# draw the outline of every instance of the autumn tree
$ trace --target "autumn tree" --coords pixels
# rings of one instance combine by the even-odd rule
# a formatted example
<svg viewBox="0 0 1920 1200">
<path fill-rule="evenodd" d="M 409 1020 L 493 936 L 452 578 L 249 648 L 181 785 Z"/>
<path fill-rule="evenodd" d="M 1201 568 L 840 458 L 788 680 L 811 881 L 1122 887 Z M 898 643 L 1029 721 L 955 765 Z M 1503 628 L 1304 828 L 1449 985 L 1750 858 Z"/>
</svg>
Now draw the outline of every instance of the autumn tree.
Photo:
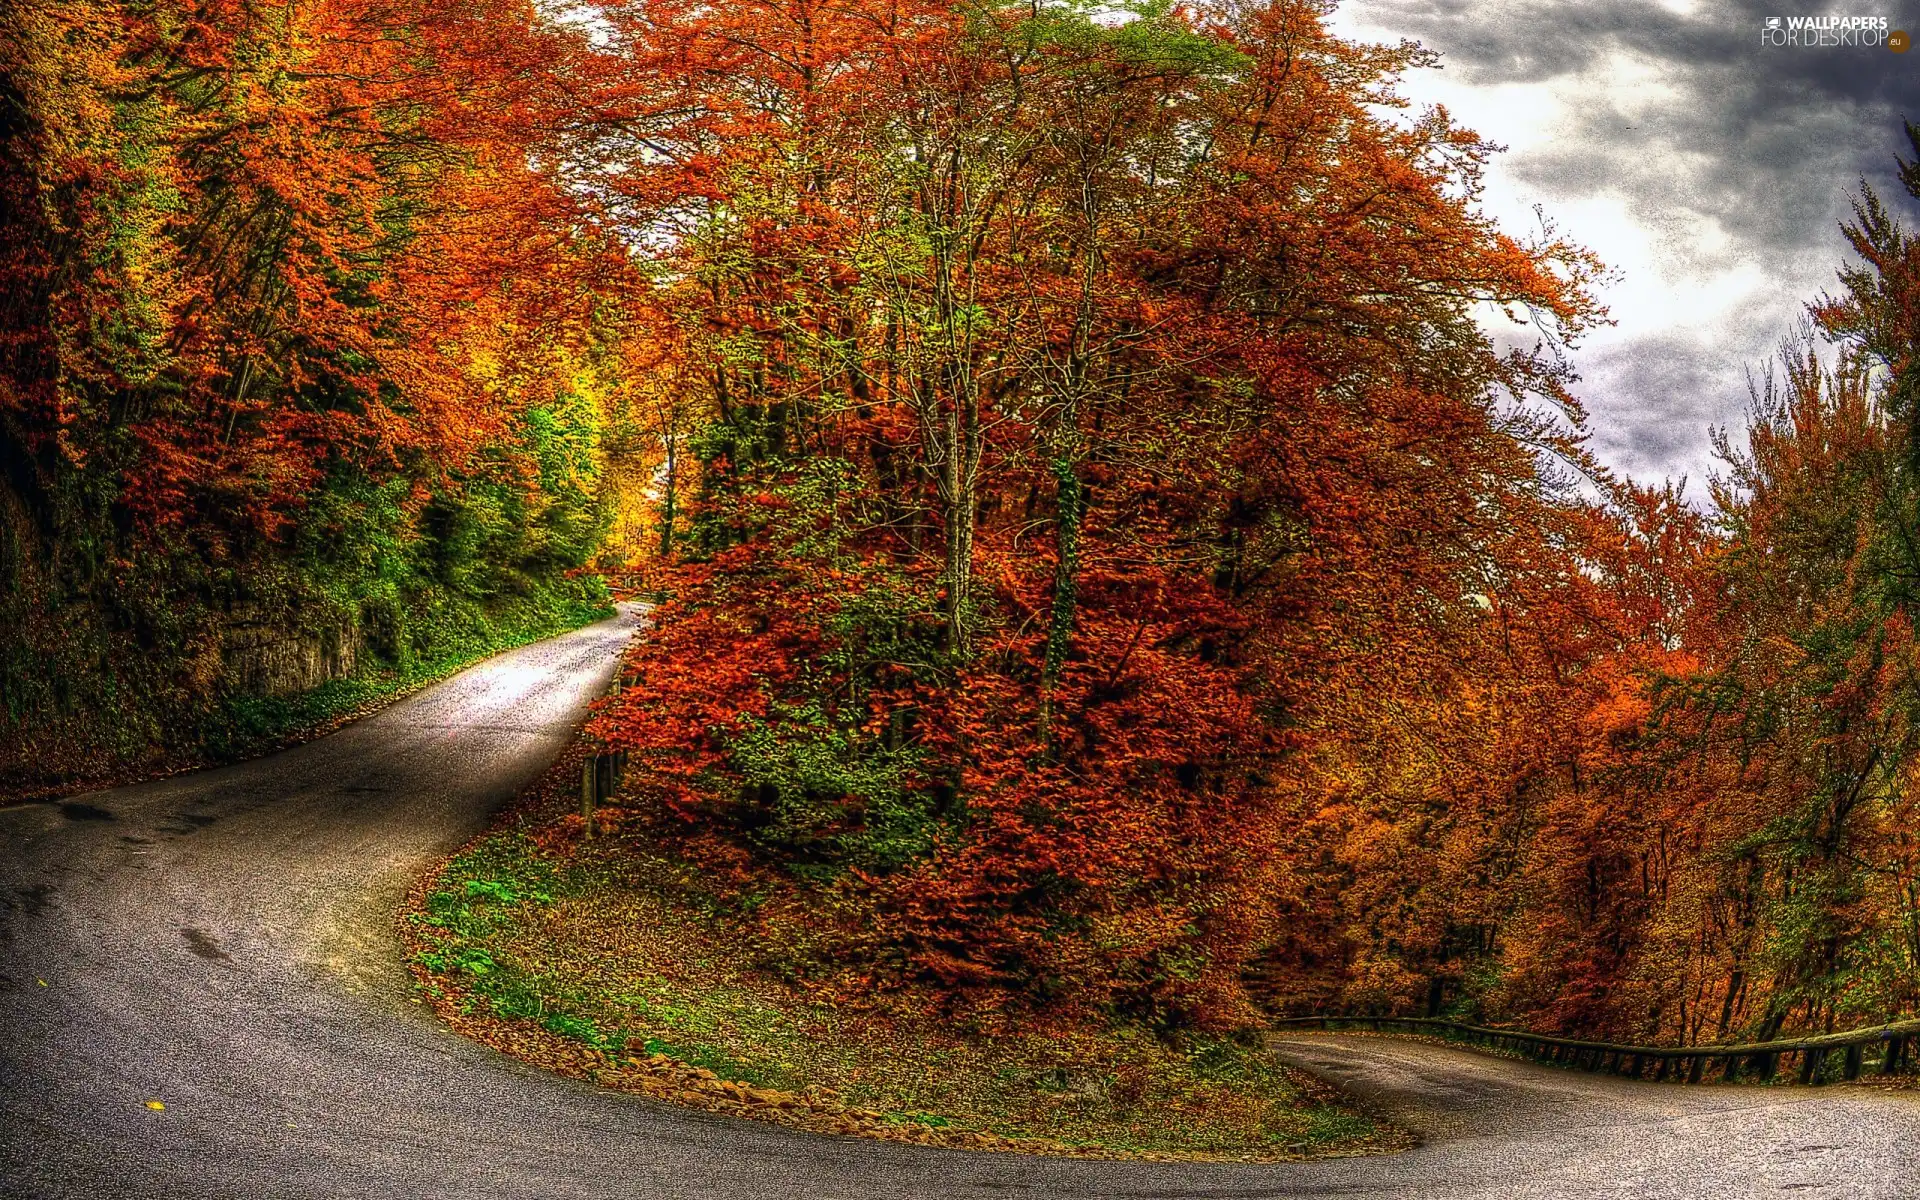
<svg viewBox="0 0 1920 1200">
<path fill-rule="evenodd" d="M 1505 1019 L 1657 1041 L 1751 1040 L 1903 1017 L 1915 1011 L 1916 911 L 1909 785 L 1915 753 L 1912 621 L 1914 470 L 1911 389 L 1916 243 L 1877 195 L 1864 189 L 1845 233 L 1858 257 L 1755 384 L 1744 439 L 1720 438 L 1727 473 L 1713 486 L 1710 524 L 1626 500 L 1616 505 L 1623 528 L 1667 531 L 1645 544 L 1658 555 L 1582 551 L 1585 579 L 1605 579 L 1607 561 L 1635 562 L 1631 590 L 1595 607 L 1584 627 L 1642 634 L 1599 646 L 1564 692 L 1578 734 L 1512 879 L 1506 943 L 1480 958 L 1487 978 L 1468 1002 Z M 1902 161 L 1902 184 L 1920 196 L 1920 173 Z"/>
<path fill-rule="evenodd" d="M 186 0 L 156 5 L 19 3 L 2 16 L 8 225 L 7 366 L 0 415 L 6 457 L 10 642 L 0 681 L 7 698 L 6 773 L 98 769 L 100 755 L 146 761 L 227 737 L 250 697 L 234 630 L 365 644 L 373 658 L 403 663 L 486 635 L 522 597 L 575 592 L 561 577 L 595 553 L 595 399 L 574 386 L 590 353 L 591 293 L 619 262 L 541 152 L 565 116 L 570 57 L 581 39 L 525 6 L 328 3 L 304 6 Z"/>
<path fill-rule="evenodd" d="M 715 421 L 699 438 L 703 486 L 677 598 L 633 663 L 644 678 L 595 728 L 646 764 L 642 787 L 689 854 L 740 881 L 787 878 L 839 926 L 831 959 L 927 982 L 969 1002 L 1113 1006 L 1166 1019 L 1236 1020 L 1246 1012 L 1241 970 L 1317 897 L 1316 863 L 1334 829 L 1328 760 L 1379 723 L 1363 699 L 1418 695 L 1439 723 L 1462 686 L 1397 678 L 1387 648 L 1431 646 L 1434 660 L 1483 636 L 1485 595 L 1516 589 L 1561 486 L 1542 472 L 1548 454 L 1584 464 L 1556 346 L 1503 359 L 1473 321 L 1477 304 L 1506 304 L 1566 340 L 1595 315 L 1582 287 L 1594 264 L 1563 241 L 1505 238 L 1472 207 L 1486 147 L 1436 113 L 1396 122 L 1374 115 L 1419 50 L 1353 47 L 1328 36 L 1306 4 L 1195 12 L 1155 6 L 1109 22 L 1068 6 L 817 7 L 800 2 L 700 10 L 647 2 L 607 8 L 610 105 L 586 152 L 645 243 Z M 1339 957 L 1331 930 L 1305 953 Z"/>
</svg>

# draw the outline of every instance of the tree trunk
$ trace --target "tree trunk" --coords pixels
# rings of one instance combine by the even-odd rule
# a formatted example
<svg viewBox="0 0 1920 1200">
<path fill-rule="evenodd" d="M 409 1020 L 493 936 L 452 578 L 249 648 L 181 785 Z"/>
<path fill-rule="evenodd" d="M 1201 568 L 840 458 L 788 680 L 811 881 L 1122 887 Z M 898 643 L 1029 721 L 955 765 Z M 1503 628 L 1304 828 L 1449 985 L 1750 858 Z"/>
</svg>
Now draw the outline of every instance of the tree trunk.
<svg viewBox="0 0 1920 1200">
<path fill-rule="evenodd" d="M 666 452 L 664 490 L 661 508 L 660 531 L 660 555 L 663 560 L 669 560 L 672 555 L 677 514 L 677 449 L 675 437 L 669 434 L 666 438 Z"/>
<path fill-rule="evenodd" d="M 1057 486 L 1055 530 L 1057 549 L 1050 619 L 1040 685 L 1039 731 L 1042 743 L 1051 753 L 1054 694 L 1072 637 L 1077 598 L 1081 530 L 1085 509 L 1085 490 L 1073 458 L 1063 455 L 1054 458 L 1050 464 Z"/>
<path fill-rule="evenodd" d="M 963 445 L 967 435 L 957 428 L 964 423 L 963 414 L 956 409 L 949 427 L 954 431 L 943 473 L 945 544 L 943 572 L 944 602 L 948 646 L 955 658 L 964 659 L 971 653 L 970 607 L 969 603 L 976 504 L 974 473 L 962 459 L 968 457 Z"/>
</svg>

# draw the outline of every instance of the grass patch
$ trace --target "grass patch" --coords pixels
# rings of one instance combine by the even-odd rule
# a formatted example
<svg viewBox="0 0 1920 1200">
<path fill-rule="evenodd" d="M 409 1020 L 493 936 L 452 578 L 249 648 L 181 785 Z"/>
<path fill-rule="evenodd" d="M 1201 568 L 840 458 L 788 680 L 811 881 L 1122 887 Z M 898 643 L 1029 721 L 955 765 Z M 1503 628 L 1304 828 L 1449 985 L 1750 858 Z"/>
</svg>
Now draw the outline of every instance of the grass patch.
<svg viewBox="0 0 1920 1200">
<path fill-rule="evenodd" d="M 629 1090 L 825 1131 L 965 1147 L 1035 1150 L 1101 1157 L 1284 1159 L 1376 1152 L 1407 1145 L 1405 1135 L 1341 1104 L 1337 1095 L 1265 1054 L 1254 1037 L 1161 1037 L 1139 1027 L 1023 1026 L 1003 1020 L 959 1023 L 934 1018 L 910 996 L 852 997 L 764 966 L 765 930 L 750 935 L 746 915 L 715 900 L 692 870 L 640 834 L 581 840 L 567 811 L 579 772 L 576 757 L 558 766 L 511 821 L 481 838 L 422 883 L 406 923 L 420 987 L 455 1027 L 532 1062 Z"/>
</svg>

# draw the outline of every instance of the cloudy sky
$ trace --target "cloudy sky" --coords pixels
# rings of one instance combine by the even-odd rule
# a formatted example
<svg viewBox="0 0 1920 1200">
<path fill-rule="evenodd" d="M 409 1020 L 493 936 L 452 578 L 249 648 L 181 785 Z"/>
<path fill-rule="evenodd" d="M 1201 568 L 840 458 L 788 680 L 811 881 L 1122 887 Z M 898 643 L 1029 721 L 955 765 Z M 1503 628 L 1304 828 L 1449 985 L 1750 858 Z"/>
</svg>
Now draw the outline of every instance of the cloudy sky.
<svg viewBox="0 0 1920 1200">
<path fill-rule="evenodd" d="M 1811 15 L 1882 16 L 1920 38 L 1920 1 L 1894 7 L 1867 0 L 1835 7 L 1780 0 L 1346 0 L 1330 22 L 1341 35 L 1373 41 L 1418 40 L 1442 55 L 1443 68 L 1414 73 L 1401 90 L 1415 102 L 1444 104 L 1459 122 L 1507 148 L 1490 171 L 1487 208 L 1516 234 L 1536 228 L 1533 205 L 1621 273 L 1603 297 L 1618 325 L 1589 334 L 1575 355 L 1599 453 L 1609 465 L 1645 480 L 1686 473 L 1698 503 L 1712 462 L 1708 426 L 1741 424 L 1747 368 L 1761 366 L 1810 298 L 1830 287 L 1847 250 L 1837 228 L 1863 175 L 1916 226 L 1920 211 L 1893 183 L 1893 153 L 1906 150 L 1900 117 L 1920 122 L 1920 49 L 1762 47 L 1766 18 Z"/>
</svg>

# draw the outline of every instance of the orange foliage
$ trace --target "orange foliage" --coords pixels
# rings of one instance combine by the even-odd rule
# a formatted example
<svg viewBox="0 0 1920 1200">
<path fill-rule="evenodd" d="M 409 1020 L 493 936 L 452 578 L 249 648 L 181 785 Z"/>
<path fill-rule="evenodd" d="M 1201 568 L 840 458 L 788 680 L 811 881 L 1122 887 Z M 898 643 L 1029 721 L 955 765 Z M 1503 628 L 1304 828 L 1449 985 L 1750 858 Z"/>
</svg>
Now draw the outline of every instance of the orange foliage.
<svg viewBox="0 0 1920 1200">
<path fill-rule="evenodd" d="M 631 662 L 640 679 L 594 726 L 643 765 L 640 787 L 691 853 L 748 888 L 801 880 L 847 918 L 842 951 L 978 1003 L 1055 1003 L 1225 1024 L 1246 1018 L 1245 965 L 1283 946 L 1303 975 L 1325 961 L 1397 1002 L 1443 932 L 1417 810 L 1489 794 L 1536 767 L 1520 725 L 1552 700 L 1528 670 L 1560 647 L 1488 676 L 1513 614 L 1561 600 L 1568 558 L 1549 546 L 1575 519 L 1543 455 L 1582 465 L 1578 414 L 1554 350 L 1501 357 L 1472 321 L 1476 303 L 1510 305 L 1569 338 L 1596 315 L 1583 286 L 1594 263 L 1559 240 L 1524 245 L 1497 232 L 1471 205 L 1486 147 L 1438 114 L 1384 122 L 1371 108 L 1421 52 L 1342 44 L 1305 3 L 1158 13 L 1109 29 L 1068 14 L 938 5 L 822 8 L 801 2 L 752 6 L 609 5 L 607 84 L 624 117 L 592 150 L 630 222 L 651 229 L 682 381 L 702 387 L 701 492 L 675 600 Z M 1403 948 L 1381 942 L 1379 886 L 1396 877 L 1423 898 Z"/>
</svg>

